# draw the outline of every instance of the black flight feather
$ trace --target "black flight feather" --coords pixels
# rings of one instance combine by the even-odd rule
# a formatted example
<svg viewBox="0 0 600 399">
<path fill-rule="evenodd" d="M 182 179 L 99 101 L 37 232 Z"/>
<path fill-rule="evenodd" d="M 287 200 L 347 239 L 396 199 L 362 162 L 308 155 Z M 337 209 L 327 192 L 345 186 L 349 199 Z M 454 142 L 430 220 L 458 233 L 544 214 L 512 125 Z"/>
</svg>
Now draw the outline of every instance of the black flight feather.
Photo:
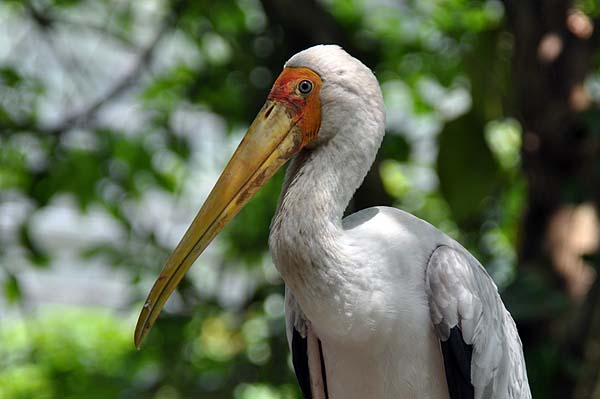
<svg viewBox="0 0 600 399">
<path fill-rule="evenodd" d="M 305 399 L 312 399 L 310 383 L 310 374 L 308 362 L 307 342 L 307 338 L 303 338 L 297 330 L 293 327 L 292 348 L 292 359 L 295 373 L 299 383 L 302 392 Z"/>
<path fill-rule="evenodd" d="M 459 326 L 456 326 L 451 329 L 449 338 L 445 341 L 441 341 L 441 345 L 450 399 L 474 399 L 474 388 L 471 382 L 471 375 L 472 345 L 469 345 L 464 342 Z"/>
<path fill-rule="evenodd" d="M 303 338 L 298 331 L 294 327 L 293 331 L 292 342 L 292 359 L 295 373 L 299 383 L 304 399 L 312 399 L 309 364 L 308 359 L 308 343 L 307 338 Z M 322 376 L 325 394 L 325 397 L 328 398 L 328 391 L 324 359 L 321 342 L 319 339 L 319 351 Z"/>
</svg>

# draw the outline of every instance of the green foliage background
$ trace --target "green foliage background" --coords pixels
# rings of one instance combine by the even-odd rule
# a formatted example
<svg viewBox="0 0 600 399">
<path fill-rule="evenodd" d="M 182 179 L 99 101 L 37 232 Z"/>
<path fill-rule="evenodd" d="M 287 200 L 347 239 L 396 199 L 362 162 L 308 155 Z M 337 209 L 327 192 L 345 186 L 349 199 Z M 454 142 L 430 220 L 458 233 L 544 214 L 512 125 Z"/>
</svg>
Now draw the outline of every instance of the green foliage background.
<svg viewBox="0 0 600 399">
<path fill-rule="evenodd" d="M 0 3 L 0 33 L 5 49 L 0 52 L 0 279 L 4 296 L 0 326 L 0 398 L 300 398 L 290 366 L 283 321 L 283 288 L 266 251 L 269 223 L 275 208 L 282 179 L 281 173 L 242 211 L 179 288 L 175 304 L 163 314 L 141 351 L 135 350 L 132 340 L 135 318 L 150 284 L 172 247 L 173 226 L 168 213 L 155 215 L 144 199 L 150 191 L 172 206 L 187 209 L 180 223 L 191 220 L 191 211 L 200 204 L 236 142 L 255 114 L 286 59 L 299 49 L 320 41 L 336 40 L 373 69 L 382 85 L 390 121 L 375 173 L 385 190 L 380 199 L 417 214 L 462 242 L 484 263 L 502 290 L 516 279 L 516 244 L 527 191 L 521 172 L 521 125 L 511 117 L 511 58 L 514 42 L 506 28 L 504 6 L 498 1 L 436 0 L 403 1 L 329 0 L 302 3 L 294 27 L 271 11 L 273 2 L 253 0 L 188 1 L 174 0 L 133 1 L 27 0 Z M 27 276 L 52 275 L 62 261 L 34 221 L 42 212 L 64 202 L 78 215 L 102 214 L 121 234 L 75 248 L 73 274 L 84 273 L 92 262 L 126 285 L 125 299 L 112 306 L 57 300 L 34 300 L 24 280 Z M 540 308 L 518 291 L 508 303 L 519 322 L 535 316 Z M 543 369 L 552 353 L 541 354 L 527 364 L 539 373 L 531 376 L 534 387 L 543 385 Z M 329 25 L 311 25 L 305 4 L 315 5 Z M 180 112 L 193 113 L 191 133 L 181 133 Z M 594 1 L 579 5 L 589 16 L 599 12 Z M 238 300 L 226 300 L 226 293 L 243 288 Z M 126 99 L 126 106 L 107 116 L 108 109 Z M 11 212 L 15 203 L 25 211 Z M 91 234 L 83 224 L 81 235 Z"/>
</svg>

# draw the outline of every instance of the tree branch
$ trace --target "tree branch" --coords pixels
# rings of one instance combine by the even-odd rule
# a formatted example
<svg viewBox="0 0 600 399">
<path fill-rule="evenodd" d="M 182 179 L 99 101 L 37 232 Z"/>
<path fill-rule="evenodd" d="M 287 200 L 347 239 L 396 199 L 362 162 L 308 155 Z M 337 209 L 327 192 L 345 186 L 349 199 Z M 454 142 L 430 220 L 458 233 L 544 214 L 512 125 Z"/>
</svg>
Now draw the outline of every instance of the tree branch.
<svg viewBox="0 0 600 399">
<path fill-rule="evenodd" d="M 52 127 L 50 130 L 59 133 L 74 127 L 87 123 L 95 117 L 100 109 L 107 103 L 118 97 L 137 82 L 142 72 L 151 61 L 158 43 L 171 25 L 165 21 L 159 31 L 146 47 L 139 54 L 136 61 L 131 69 L 126 73 L 103 95 L 82 109 L 71 115 L 65 117 L 63 121 Z"/>
<path fill-rule="evenodd" d="M 159 30 L 153 38 L 140 52 L 130 70 L 117 80 L 107 92 L 79 110 L 71 114 L 66 116 L 59 122 L 54 125 L 47 127 L 36 125 L 32 120 L 22 121 L 9 120 L 5 124 L 5 128 L 15 131 L 32 130 L 39 131 L 51 135 L 60 135 L 72 128 L 86 124 L 93 120 L 99 111 L 104 105 L 118 97 L 138 82 L 142 72 L 153 59 L 157 45 L 166 33 L 173 25 L 178 14 L 174 13 L 164 19 Z M 47 29 L 53 22 L 58 21 L 44 15 L 36 11 L 34 7 L 27 7 L 34 21 L 43 29 Z"/>
<path fill-rule="evenodd" d="M 73 27 L 78 29 L 92 31 L 113 38 L 116 43 L 118 43 L 126 49 L 136 51 L 143 51 L 138 44 L 134 43 L 131 39 L 124 34 L 110 29 L 106 26 L 81 22 L 76 20 L 58 17 L 52 17 L 52 24 L 57 23 Z"/>
</svg>

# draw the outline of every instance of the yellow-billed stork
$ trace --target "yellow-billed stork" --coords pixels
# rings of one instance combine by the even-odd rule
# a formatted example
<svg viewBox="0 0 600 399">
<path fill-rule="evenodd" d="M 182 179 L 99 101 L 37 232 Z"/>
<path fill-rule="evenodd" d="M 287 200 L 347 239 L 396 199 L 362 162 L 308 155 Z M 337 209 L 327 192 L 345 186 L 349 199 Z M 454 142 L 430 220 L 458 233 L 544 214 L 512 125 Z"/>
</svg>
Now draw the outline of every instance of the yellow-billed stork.
<svg viewBox="0 0 600 399">
<path fill-rule="evenodd" d="M 479 262 L 462 246 L 426 222 L 401 210 L 385 207 L 369 208 L 343 218 L 344 210 L 372 164 L 385 131 L 385 112 L 380 86 L 370 69 L 336 45 L 319 45 L 295 54 L 285 65 L 260 111 L 185 235 L 169 259 L 144 303 L 135 333 L 135 343 L 138 348 L 168 298 L 190 266 L 224 226 L 287 160 L 291 158 L 278 207 L 271 225 L 269 244 L 273 260 L 286 285 L 286 326 L 296 374 L 305 398 L 358 399 L 531 398 L 521 344 L 513 319 L 501 301 L 496 286 Z"/>
</svg>

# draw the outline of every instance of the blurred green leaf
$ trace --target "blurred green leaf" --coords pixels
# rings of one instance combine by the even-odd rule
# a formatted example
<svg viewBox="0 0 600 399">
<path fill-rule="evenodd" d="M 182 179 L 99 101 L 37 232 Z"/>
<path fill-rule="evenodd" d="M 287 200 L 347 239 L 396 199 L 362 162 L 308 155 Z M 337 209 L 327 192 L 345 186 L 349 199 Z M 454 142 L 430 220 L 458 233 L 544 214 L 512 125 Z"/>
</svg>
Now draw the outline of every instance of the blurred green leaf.
<svg viewBox="0 0 600 399">
<path fill-rule="evenodd" d="M 18 71 L 13 68 L 9 67 L 0 67 L 0 84 L 5 86 L 14 87 L 21 83 L 22 79 Z"/>
<path fill-rule="evenodd" d="M 13 304 L 20 301 L 22 297 L 22 293 L 19 281 L 16 276 L 12 274 L 8 274 L 5 279 L 3 283 L 3 288 L 4 296 L 9 303 Z"/>
<path fill-rule="evenodd" d="M 478 225 L 477 221 L 483 211 L 483 200 L 488 196 L 492 195 L 492 191 L 496 185 L 498 173 L 496 165 L 484 140 L 481 121 L 474 119 L 470 114 L 449 123 L 440 137 L 437 169 L 440 180 L 440 189 L 448 203 L 455 219 L 463 227 L 474 226 Z"/>
<path fill-rule="evenodd" d="M 50 264 L 50 258 L 48 254 L 43 250 L 33 238 L 31 234 L 31 226 L 29 222 L 25 222 L 25 223 L 21 225 L 20 232 L 20 242 L 23 247 L 28 251 L 27 254 L 29 259 L 34 266 L 43 267 L 48 267 Z"/>
<path fill-rule="evenodd" d="M 384 159 L 390 158 L 400 162 L 408 161 L 408 159 L 410 152 L 410 147 L 408 143 L 404 137 L 398 134 L 393 134 L 388 133 L 384 137 L 382 145 L 378 156 Z"/>
</svg>

